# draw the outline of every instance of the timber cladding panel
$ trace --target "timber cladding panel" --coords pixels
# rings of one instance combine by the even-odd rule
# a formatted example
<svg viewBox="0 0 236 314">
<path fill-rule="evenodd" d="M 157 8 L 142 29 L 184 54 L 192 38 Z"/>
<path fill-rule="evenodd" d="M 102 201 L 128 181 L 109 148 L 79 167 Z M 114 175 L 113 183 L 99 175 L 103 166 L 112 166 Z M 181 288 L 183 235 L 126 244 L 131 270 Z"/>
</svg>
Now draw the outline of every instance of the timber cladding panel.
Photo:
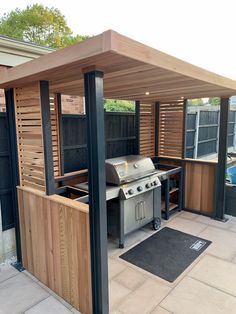
<svg viewBox="0 0 236 314">
<path fill-rule="evenodd" d="M 48 197 L 41 192 L 19 187 L 18 192 L 21 238 L 23 261 L 23 266 L 32 274 L 47 286 L 80 311 L 85 314 L 91 314 L 91 281 L 90 258 L 89 214 L 86 205 L 55 195 Z"/>
<path fill-rule="evenodd" d="M 140 104 L 140 154 L 146 156 L 154 156 L 155 154 L 155 108 L 153 104 Z"/>
<path fill-rule="evenodd" d="M 61 164 L 60 157 L 60 137 L 59 130 L 58 113 L 57 109 L 56 96 L 51 96 L 50 99 L 50 113 L 51 119 L 52 139 L 52 143 L 53 157 L 54 177 L 60 176 L 61 175 L 61 171 L 60 162 Z"/>
<path fill-rule="evenodd" d="M 45 178 L 44 157 L 43 144 L 42 125 L 41 108 L 39 82 L 20 88 L 15 88 L 15 93 L 14 97 L 15 101 L 16 125 L 17 130 L 18 152 L 20 180 L 21 186 L 28 186 L 45 192 Z"/>
<path fill-rule="evenodd" d="M 182 101 L 180 102 L 160 103 L 159 112 L 159 121 L 158 150 L 158 154 L 161 158 L 165 156 L 168 157 L 183 158 L 183 142 L 185 134 L 184 133 L 184 102 Z"/>
<path fill-rule="evenodd" d="M 15 88 L 14 93 L 15 105 L 16 121 L 19 163 L 20 183 L 21 186 L 26 186 L 38 189 L 38 190 L 45 191 L 45 177 L 44 154 L 41 107 L 40 92 L 39 82 L 37 82 L 25 87 Z M 57 113 L 54 99 L 53 97 L 50 101 L 52 132 L 53 157 L 54 167 L 54 172 L 55 176 L 60 175 L 60 168 L 58 134 L 58 126 Z"/>
<path fill-rule="evenodd" d="M 216 171 L 217 163 L 212 163 L 192 161 L 188 162 L 186 160 L 185 169 L 185 208 L 197 211 L 208 215 L 212 217 L 214 213 L 215 183 Z"/>
</svg>

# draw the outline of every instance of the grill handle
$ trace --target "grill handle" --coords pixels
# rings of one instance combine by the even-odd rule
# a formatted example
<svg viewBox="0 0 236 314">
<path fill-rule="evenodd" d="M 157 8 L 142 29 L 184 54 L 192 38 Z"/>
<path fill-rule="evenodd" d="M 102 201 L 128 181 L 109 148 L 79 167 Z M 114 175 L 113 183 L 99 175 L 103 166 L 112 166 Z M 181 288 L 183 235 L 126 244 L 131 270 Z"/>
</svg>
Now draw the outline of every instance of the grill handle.
<svg viewBox="0 0 236 314">
<path fill-rule="evenodd" d="M 145 219 L 146 217 L 146 210 L 145 201 L 141 201 L 140 203 L 141 207 L 141 211 L 142 215 L 140 219 L 141 220 Z"/>
<path fill-rule="evenodd" d="M 142 220 L 146 218 L 146 210 L 145 201 L 141 201 L 137 203 L 135 207 L 135 217 L 136 221 L 138 221 Z"/>
<path fill-rule="evenodd" d="M 135 217 L 136 221 L 139 221 L 140 219 L 140 203 L 138 202 L 135 206 Z"/>
</svg>

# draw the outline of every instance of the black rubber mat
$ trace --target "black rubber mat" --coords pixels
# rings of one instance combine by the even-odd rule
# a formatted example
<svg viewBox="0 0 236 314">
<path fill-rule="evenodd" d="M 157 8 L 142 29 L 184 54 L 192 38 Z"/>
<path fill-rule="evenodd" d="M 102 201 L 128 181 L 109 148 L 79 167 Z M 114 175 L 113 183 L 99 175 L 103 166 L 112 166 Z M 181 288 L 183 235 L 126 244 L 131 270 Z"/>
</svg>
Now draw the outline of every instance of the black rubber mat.
<svg viewBox="0 0 236 314">
<path fill-rule="evenodd" d="M 210 241 L 188 234 L 166 227 L 150 237 L 123 254 L 119 257 L 167 281 L 172 282 L 207 248 L 211 243 Z"/>
</svg>

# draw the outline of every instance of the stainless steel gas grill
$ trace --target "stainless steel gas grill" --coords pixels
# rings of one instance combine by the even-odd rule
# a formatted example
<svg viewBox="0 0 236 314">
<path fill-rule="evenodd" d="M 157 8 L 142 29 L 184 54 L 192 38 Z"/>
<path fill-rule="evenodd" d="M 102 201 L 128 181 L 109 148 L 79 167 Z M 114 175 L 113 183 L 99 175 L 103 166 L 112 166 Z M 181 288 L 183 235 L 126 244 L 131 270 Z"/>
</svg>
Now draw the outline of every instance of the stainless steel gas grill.
<svg viewBox="0 0 236 314">
<path fill-rule="evenodd" d="M 121 157 L 109 159 L 106 160 L 106 190 L 108 229 L 108 233 L 119 238 L 119 247 L 124 248 L 124 236 L 133 231 L 142 227 L 152 221 L 152 227 L 156 230 L 161 226 L 161 183 L 158 177 L 162 174 L 162 171 L 156 170 L 154 164 L 150 158 L 138 155 L 130 155 Z M 78 188 L 86 190 L 89 188 L 87 183 L 78 184 Z"/>
<path fill-rule="evenodd" d="M 153 223 L 153 227 L 156 231 L 160 227 L 161 221 L 161 184 L 158 177 L 159 173 L 155 168 L 153 163 L 150 158 L 145 157 L 138 155 L 130 155 L 106 160 L 106 178 L 107 184 L 120 187 L 118 198 L 114 198 L 107 201 L 108 233 L 110 234 L 119 236 L 119 247 L 124 247 L 124 236 L 130 232 L 142 227 L 152 221 Z"/>
</svg>

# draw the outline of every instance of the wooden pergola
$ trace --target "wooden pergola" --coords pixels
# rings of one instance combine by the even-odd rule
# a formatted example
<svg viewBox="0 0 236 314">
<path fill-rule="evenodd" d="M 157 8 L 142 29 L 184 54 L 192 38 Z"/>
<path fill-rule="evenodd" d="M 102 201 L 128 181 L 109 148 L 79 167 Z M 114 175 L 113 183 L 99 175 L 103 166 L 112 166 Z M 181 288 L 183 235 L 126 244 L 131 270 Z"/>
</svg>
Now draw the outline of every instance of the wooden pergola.
<svg viewBox="0 0 236 314">
<path fill-rule="evenodd" d="M 175 165 L 182 165 L 184 169 L 184 194 L 183 209 L 199 212 L 218 219 L 224 219 L 224 182 L 227 146 L 228 98 L 236 93 L 236 82 L 192 65 L 109 30 L 99 35 L 64 49 L 59 50 L 26 63 L 0 72 L 0 87 L 5 89 L 11 136 L 12 158 L 15 185 L 18 185 L 18 198 L 21 241 L 18 245 L 18 260 L 30 272 L 83 313 L 108 313 L 107 243 L 106 224 L 104 119 L 103 98 L 132 100 L 136 101 L 136 119 L 139 126 L 137 145 L 137 153 L 156 157 L 160 160 Z M 66 182 L 86 174 L 86 171 L 71 175 L 62 173 L 60 163 L 60 101 L 60 94 L 85 96 L 87 120 L 89 191 L 89 205 L 58 195 L 58 181 Z M 219 159 L 215 162 L 185 159 L 186 98 L 221 97 L 220 139 Z M 19 241 L 19 231 L 16 224 L 17 237 Z"/>
</svg>

